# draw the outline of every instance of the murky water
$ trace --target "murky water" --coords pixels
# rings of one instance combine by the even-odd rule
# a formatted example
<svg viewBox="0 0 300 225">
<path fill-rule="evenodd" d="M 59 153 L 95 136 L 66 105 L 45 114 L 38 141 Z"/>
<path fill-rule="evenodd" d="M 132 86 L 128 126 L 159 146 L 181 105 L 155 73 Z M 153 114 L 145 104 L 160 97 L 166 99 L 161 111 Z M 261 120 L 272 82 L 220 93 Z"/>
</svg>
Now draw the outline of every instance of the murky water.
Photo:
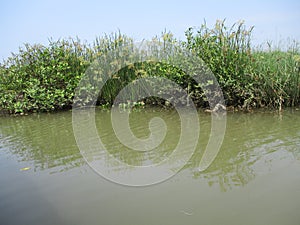
<svg viewBox="0 0 300 225">
<path fill-rule="evenodd" d="M 182 170 L 176 175 L 164 182 L 146 187 L 129 187 L 113 183 L 95 173 L 87 164 L 80 153 L 75 140 L 72 127 L 72 112 L 34 115 L 19 117 L 0 117 L 0 224 L 101 224 L 105 225 L 114 224 L 179 224 L 250 224 L 295 225 L 300 224 L 300 111 L 286 110 L 281 116 L 273 112 L 258 112 L 250 114 L 234 113 L 227 113 L 227 128 L 222 146 L 216 158 L 207 170 L 199 172 L 198 167 L 209 137 L 211 125 L 210 115 L 199 113 L 200 127 L 200 136 L 196 151 Z M 149 136 L 148 122 L 153 117 L 161 117 L 168 127 L 166 136 L 157 151 L 137 153 L 122 145 L 115 136 L 110 122 L 110 111 L 96 111 L 97 130 L 109 152 L 118 159 L 133 165 L 146 165 L 158 162 L 171 154 L 176 145 L 180 136 L 180 120 L 177 113 L 173 111 L 153 110 L 133 111 L 130 116 L 130 124 L 133 132 L 139 139 Z M 112 163 L 108 163 L 110 171 L 123 170 Z"/>
</svg>

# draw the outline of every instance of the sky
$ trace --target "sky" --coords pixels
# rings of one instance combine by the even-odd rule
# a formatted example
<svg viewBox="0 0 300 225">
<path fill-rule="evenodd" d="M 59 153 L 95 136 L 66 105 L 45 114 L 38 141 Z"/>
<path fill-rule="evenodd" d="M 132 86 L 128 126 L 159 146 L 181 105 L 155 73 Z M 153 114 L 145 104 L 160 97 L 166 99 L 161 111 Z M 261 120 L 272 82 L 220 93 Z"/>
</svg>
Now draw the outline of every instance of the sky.
<svg viewBox="0 0 300 225">
<path fill-rule="evenodd" d="M 0 25 L 1 29 L 0 44 L 0 61 L 10 56 L 11 52 L 18 53 L 18 48 L 26 43 L 33 44 L 37 43 L 47 45 L 49 37 L 55 40 L 60 38 L 77 37 L 88 42 L 92 43 L 95 37 L 102 36 L 120 30 L 122 34 L 132 37 L 137 41 L 146 40 L 161 34 L 164 30 L 172 32 L 177 39 L 185 40 L 184 32 L 190 27 L 200 27 L 205 19 L 210 28 L 219 19 L 225 19 L 228 26 L 240 20 L 244 20 L 247 27 L 254 26 L 253 37 L 253 43 L 257 44 L 269 41 L 276 44 L 290 40 L 300 40 L 300 0 L 272 0 L 230 1 L 212 0 L 208 1 L 194 0 L 175 1 L 163 0 L 142 1 L 134 0 L 121 1 L 117 0 L 104 1 L 98 0 L 86 0 L 82 1 L 76 0 L 0 0 Z"/>
</svg>

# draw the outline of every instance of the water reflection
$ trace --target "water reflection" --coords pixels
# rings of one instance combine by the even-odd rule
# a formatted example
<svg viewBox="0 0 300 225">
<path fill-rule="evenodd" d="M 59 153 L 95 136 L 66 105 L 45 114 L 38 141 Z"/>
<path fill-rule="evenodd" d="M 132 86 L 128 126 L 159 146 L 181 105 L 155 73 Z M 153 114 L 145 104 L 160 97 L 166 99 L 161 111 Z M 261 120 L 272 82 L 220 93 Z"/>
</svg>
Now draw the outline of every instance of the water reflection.
<svg viewBox="0 0 300 225">
<path fill-rule="evenodd" d="M 226 135 L 220 152 L 218 156 L 210 168 L 203 173 L 195 172 L 194 175 L 195 178 L 203 177 L 209 180 L 209 185 L 220 185 L 221 190 L 225 191 L 236 186 L 243 186 L 253 179 L 259 173 L 270 170 L 273 160 L 275 164 L 279 160 L 288 160 L 292 161 L 299 160 L 300 150 L 300 127 L 299 112 L 287 111 L 283 116 L 273 112 L 258 112 L 254 114 L 250 114 L 236 113 L 228 115 Z M 193 165 L 197 165 L 198 158 L 201 157 L 200 154 L 195 157 Z"/>
<path fill-rule="evenodd" d="M 226 191 L 236 186 L 243 186 L 253 179 L 258 174 L 269 170 L 274 160 L 286 160 L 295 161 L 300 159 L 300 111 L 285 111 L 282 117 L 273 112 L 258 112 L 253 114 L 231 113 L 227 114 L 227 129 L 223 144 L 219 153 L 212 165 L 206 171 L 198 172 L 198 166 L 208 140 L 211 125 L 210 115 L 199 113 L 200 125 L 200 137 L 197 150 L 183 170 L 196 179 L 205 179 L 210 186 L 218 185 L 222 191 Z M 71 112 L 61 112 L 63 113 L 33 115 L 22 117 L 1 117 L 0 138 L 0 150 L 12 155 L 16 155 L 20 161 L 30 162 L 36 171 L 41 170 L 48 170 L 52 173 L 66 171 L 81 166 L 85 163 L 77 147 L 73 134 Z M 158 116 L 164 120 L 169 128 L 165 139 L 155 151 L 141 152 L 132 151 L 121 144 L 113 132 L 109 111 L 97 111 L 96 118 L 97 129 L 110 153 L 120 160 L 132 165 L 145 165 L 158 162 L 170 154 L 176 146 L 180 133 L 180 121 L 177 113 L 173 111 L 164 111 L 153 109 L 133 112 L 130 117 L 130 123 L 133 133 L 140 138 L 146 138 L 149 134 L 148 124 L 151 118 Z M 121 169 L 111 164 L 111 170 Z"/>
<path fill-rule="evenodd" d="M 59 172 L 68 170 L 72 168 L 80 166 L 84 163 L 82 157 L 77 148 L 73 134 L 70 113 L 68 112 L 62 112 L 64 113 L 34 115 L 19 117 L 1 117 L 0 119 L 1 123 L 0 132 L 2 136 L 0 139 L 0 146 L 12 154 L 17 155 L 20 161 L 31 161 L 35 170 L 41 170 L 52 169 L 51 172 Z"/>
</svg>

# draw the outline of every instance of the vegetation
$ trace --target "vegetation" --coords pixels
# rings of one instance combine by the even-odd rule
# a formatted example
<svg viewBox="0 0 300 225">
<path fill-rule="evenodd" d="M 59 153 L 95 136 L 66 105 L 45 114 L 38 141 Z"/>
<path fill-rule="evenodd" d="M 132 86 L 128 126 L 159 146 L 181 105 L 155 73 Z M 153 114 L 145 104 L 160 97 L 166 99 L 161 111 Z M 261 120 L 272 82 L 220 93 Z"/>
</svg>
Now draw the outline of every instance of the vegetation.
<svg viewBox="0 0 300 225">
<path fill-rule="evenodd" d="M 38 45 L 32 45 L 26 44 L 24 49 L 20 49 L 18 54 L 15 54 L 1 65 L 0 87 L 1 91 L 0 96 L 0 108 L 5 111 L 11 113 L 17 113 L 41 111 L 47 111 L 69 107 L 72 103 L 74 89 L 88 66 L 88 62 L 85 58 L 89 50 L 83 47 L 79 42 L 69 41 L 61 40 L 63 41 L 50 42 L 49 47 Z"/>
<path fill-rule="evenodd" d="M 253 48 L 251 41 L 251 33 L 254 27 L 246 28 L 243 22 L 239 22 L 230 27 L 225 26 L 225 21 L 217 21 L 213 28 L 209 28 L 204 23 L 199 29 L 189 28 L 186 32 L 186 40 L 180 42 L 174 38 L 171 33 L 163 33 L 161 37 L 157 37 L 152 40 L 163 46 L 170 44 L 187 51 L 193 52 L 197 57 L 201 58 L 216 77 L 223 92 L 227 106 L 232 106 L 242 109 L 248 109 L 260 107 L 280 108 L 290 106 L 296 106 L 300 104 L 300 48 L 297 42 L 293 42 L 286 51 L 269 45 L 267 49 Z M 17 52 L 0 64 L 0 111 L 8 113 L 21 113 L 43 111 L 49 111 L 72 108 L 75 90 L 85 72 L 94 60 L 113 49 L 124 46 L 130 46 L 134 43 L 132 39 L 119 32 L 96 39 L 93 44 L 84 43 L 77 39 L 60 40 L 56 41 L 50 40 L 48 46 L 27 44 Z M 207 101 L 199 85 L 177 67 L 163 62 L 150 62 L 146 61 L 129 65 L 121 69 L 106 83 L 97 99 L 98 105 L 111 105 L 119 91 L 126 85 L 137 78 L 153 76 L 169 78 L 174 81 L 187 91 L 194 102 L 199 107 L 208 107 Z M 155 97 L 143 100 L 147 104 L 166 105 L 166 101 Z M 88 90 L 79 90 L 88 92 L 94 87 L 87 87 Z M 168 51 L 166 46 L 164 51 Z"/>
<path fill-rule="evenodd" d="M 227 105 L 247 109 L 265 106 L 279 108 L 283 106 L 294 106 L 299 105 L 300 83 L 299 79 L 300 73 L 300 46 L 295 42 L 285 51 L 278 49 L 272 49 L 271 44 L 267 50 L 257 49 L 252 50 L 251 38 L 251 34 L 253 27 L 246 29 L 242 21 L 228 28 L 225 26 L 224 21 L 217 21 L 214 28 L 210 29 L 204 24 L 196 33 L 190 28 L 186 33 L 187 40 L 186 45 L 189 49 L 196 51 L 197 55 L 202 58 L 215 75 L 223 91 Z"/>
</svg>

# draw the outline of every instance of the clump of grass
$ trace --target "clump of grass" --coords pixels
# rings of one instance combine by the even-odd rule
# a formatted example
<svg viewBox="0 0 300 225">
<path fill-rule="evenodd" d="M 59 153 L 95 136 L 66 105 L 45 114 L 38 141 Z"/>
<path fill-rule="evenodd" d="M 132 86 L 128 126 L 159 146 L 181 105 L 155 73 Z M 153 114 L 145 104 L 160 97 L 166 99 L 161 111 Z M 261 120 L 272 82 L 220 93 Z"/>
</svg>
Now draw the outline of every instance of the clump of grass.
<svg viewBox="0 0 300 225">
<path fill-rule="evenodd" d="M 224 21 L 217 21 L 213 28 L 208 28 L 205 23 L 196 32 L 193 28 L 187 29 L 186 34 L 187 40 L 185 46 L 196 53 L 200 57 L 201 57 L 217 78 L 218 81 L 223 91 L 227 105 L 235 106 L 244 109 L 267 106 L 277 108 L 281 110 L 283 106 L 297 106 L 300 102 L 299 96 L 300 82 L 299 74 L 300 56 L 300 48 L 299 43 L 294 42 L 289 46 L 287 50 L 281 50 L 284 48 L 273 48 L 270 44 L 267 50 L 257 48 L 253 49 L 251 41 L 251 33 L 254 27 L 246 28 L 243 21 L 236 23 L 232 27 L 227 27 Z"/>
<path fill-rule="evenodd" d="M 127 55 L 122 52 L 122 53 L 119 57 L 113 58 L 113 62 L 110 65 L 110 71 L 113 65 L 117 65 L 124 64 L 125 66 L 119 69 L 115 74 L 111 74 L 110 78 L 103 87 L 97 101 L 98 104 L 112 105 L 117 95 L 124 87 L 136 79 L 149 77 L 166 78 L 172 80 L 184 88 L 187 86 L 187 82 L 186 77 L 188 77 L 183 71 L 173 65 L 162 62 L 157 62 L 155 56 L 152 62 L 147 56 L 148 50 L 159 58 L 159 54 L 163 52 L 169 52 L 170 43 L 178 45 L 173 37 L 171 33 L 165 32 L 158 37 L 156 37 L 150 42 L 145 42 L 141 45 L 147 50 L 144 56 L 140 51 L 135 57 L 134 52 L 134 47 L 133 40 L 125 36 L 122 36 L 120 33 L 116 35 L 106 36 L 102 39 L 97 39 L 94 48 L 102 50 L 97 52 L 97 56 L 107 53 L 102 51 L 103 49 L 108 51 L 115 50 L 114 54 L 119 54 L 117 47 L 121 47 L 121 49 L 125 50 L 129 48 L 131 53 L 128 56 L 133 57 L 138 59 L 136 63 L 130 63 L 126 65 L 124 62 L 132 60 L 127 59 Z M 137 90 L 132 89 L 129 96 L 123 96 L 123 98 L 128 98 L 122 100 L 124 104 L 134 96 L 138 96 L 140 92 L 146 91 L 148 90 L 142 90 L 148 85 L 142 85 L 143 89 L 141 86 L 135 87 Z M 165 100 L 153 96 L 142 100 L 147 103 L 153 105 L 165 105 Z M 106 65 L 101 64 L 100 67 L 105 69 Z M 166 91 L 167 91 L 169 87 L 161 87 Z M 147 57 L 147 61 L 143 61 L 143 57 Z M 97 84 L 96 79 L 95 82 L 90 82 Z"/>
<path fill-rule="evenodd" d="M 251 53 L 251 33 L 254 27 L 246 28 L 243 21 L 234 24 L 230 27 L 225 26 L 225 20 L 222 21 L 218 20 L 213 28 L 208 28 L 205 22 L 198 30 L 190 27 L 186 32 L 186 41 L 185 46 L 192 51 L 193 51 L 201 58 L 216 77 L 224 93 L 227 104 L 236 106 L 238 105 L 246 107 L 250 103 L 247 103 L 251 97 L 252 93 L 245 92 L 245 90 L 250 90 L 250 82 L 251 78 L 248 74 L 250 67 L 250 63 L 252 58 Z"/>
<path fill-rule="evenodd" d="M 256 99 L 259 106 L 268 106 L 277 108 L 281 110 L 283 106 L 294 106 L 299 105 L 300 101 L 300 52 L 300 48 L 298 42 L 294 42 L 289 47 L 287 51 L 284 51 L 279 48 L 273 48 L 270 43 L 267 50 L 256 49 L 253 53 L 252 71 L 253 79 L 252 83 L 255 90 Z"/>
</svg>

